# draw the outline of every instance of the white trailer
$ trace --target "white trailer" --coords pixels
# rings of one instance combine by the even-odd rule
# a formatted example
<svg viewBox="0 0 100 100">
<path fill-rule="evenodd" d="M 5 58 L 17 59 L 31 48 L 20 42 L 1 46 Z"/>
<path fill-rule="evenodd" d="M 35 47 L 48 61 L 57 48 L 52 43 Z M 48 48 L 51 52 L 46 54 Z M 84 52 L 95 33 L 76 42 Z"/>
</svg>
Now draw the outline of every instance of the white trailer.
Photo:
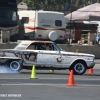
<svg viewBox="0 0 100 100">
<path fill-rule="evenodd" d="M 19 34 L 18 32 L 19 36 L 19 40 L 45 40 L 60 41 L 60 42 L 64 40 L 65 30 L 65 23 L 64 14 L 59 12 L 48 11 L 38 10 L 40 11 L 28 10 L 24 10 L 22 11 L 18 11 L 19 17 Z"/>
</svg>

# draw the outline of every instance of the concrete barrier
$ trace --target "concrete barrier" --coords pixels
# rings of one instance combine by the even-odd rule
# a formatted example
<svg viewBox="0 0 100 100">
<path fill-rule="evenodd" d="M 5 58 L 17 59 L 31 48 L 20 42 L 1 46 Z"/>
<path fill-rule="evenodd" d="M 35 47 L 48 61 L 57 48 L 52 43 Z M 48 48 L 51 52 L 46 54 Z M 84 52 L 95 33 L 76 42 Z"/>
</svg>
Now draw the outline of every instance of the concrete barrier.
<svg viewBox="0 0 100 100">
<path fill-rule="evenodd" d="M 75 45 L 69 45 L 71 46 L 63 44 L 59 44 L 59 45 L 63 50 L 71 52 L 76 52 L 77 49 L 79 53 L 85 53 L 94 54 L 96 59 L 100 59 L 100 46 L 99 45 L 91 46 L 86 45 L 82 46 L 81 44 L 81 46 Z"/>
<path fill-rule="evenodd" d="M 64 44 L 58 44 L 58 46 L 60 46 L 63 50 L 71 52 L 76 52 L 77 49 L 79 53 L 85 53 L 94 54 L 96 59 L 100 59 L 100 46 L 98 45 L 93 46 L 83 45 L 85 46 L 79 45 L 81 46 L 77 45 L 69 45 L 71 46 Z M 11 43 L 7 44 L 0 44 L 0 49 L 12 49 L 18 44 L 16 43 Z"/>
</svg>

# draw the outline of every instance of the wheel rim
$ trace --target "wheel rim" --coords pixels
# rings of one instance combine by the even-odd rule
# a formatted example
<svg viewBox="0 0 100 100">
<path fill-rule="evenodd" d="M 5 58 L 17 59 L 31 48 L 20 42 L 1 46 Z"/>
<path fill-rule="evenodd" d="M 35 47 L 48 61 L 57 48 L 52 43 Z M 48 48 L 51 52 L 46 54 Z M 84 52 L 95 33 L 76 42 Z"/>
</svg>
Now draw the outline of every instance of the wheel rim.
<svg viewBox="0 0 100 100">
<path fill-rule="evenodd" d="M 17 70 L 21 67 L 20 66 L 19 62 L 15 61 L 12 61 L 10 65 L 10 68 L 15 71 L 19 71 Z"/>
<path fill-rule="evenodd" d="M 74 67 L 75 72 L 79 73 L 83 73 L 85 69 L 83 64 L 79 63 L 77 63 Z"/>
</svg>

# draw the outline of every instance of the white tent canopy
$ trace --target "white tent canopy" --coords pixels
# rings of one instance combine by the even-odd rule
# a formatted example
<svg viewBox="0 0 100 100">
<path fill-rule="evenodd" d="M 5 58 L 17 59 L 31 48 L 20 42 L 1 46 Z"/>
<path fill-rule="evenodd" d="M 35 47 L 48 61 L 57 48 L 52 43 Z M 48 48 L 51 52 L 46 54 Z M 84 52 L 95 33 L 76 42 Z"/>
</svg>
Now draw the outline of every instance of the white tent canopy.
<svg viewBox="0 0 100 100">
<path fill-rule="evenodd" d="M 87 21 L 92 20 L 100 20 L 100 4 L 98 3 L 94 3 L 96 4 L 92 4 L 85 7 L 79 9 L 65 16 L 65 19 L 76 21 L 80 20 L 83 21 L 89 20 Z"/>
</svg>

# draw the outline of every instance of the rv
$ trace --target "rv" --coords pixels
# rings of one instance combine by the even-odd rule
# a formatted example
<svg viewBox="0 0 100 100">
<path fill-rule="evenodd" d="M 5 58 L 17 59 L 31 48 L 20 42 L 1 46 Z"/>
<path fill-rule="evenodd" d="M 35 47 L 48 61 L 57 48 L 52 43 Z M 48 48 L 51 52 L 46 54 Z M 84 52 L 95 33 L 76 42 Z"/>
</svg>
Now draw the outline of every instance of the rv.
<svg viewBox="0 0 100 100">
<path fill-rule="evenodd" d="M 18 13 L 17 5 L 17 1 L 15 0 L 0 0 L 0 43 L 13 42 L 17 42 L 18 38 L 17 39 L 18 31 L 18 15 L 17 11 Z"/>
<path fill-rule="evenodd" d="M 58 41 L 60 43 L 64 41 L 65 29 L 65 23 L 64 14 L 59 12 L 48 11 L 38 10 L 40 11 L 32 10 L 21 10 L 23 11 L 18 11 L 19 19 L 19 26 L 18 39 L 21 40 L 47 40 L 56 41 L 56 42 Z"/>
</svg>

